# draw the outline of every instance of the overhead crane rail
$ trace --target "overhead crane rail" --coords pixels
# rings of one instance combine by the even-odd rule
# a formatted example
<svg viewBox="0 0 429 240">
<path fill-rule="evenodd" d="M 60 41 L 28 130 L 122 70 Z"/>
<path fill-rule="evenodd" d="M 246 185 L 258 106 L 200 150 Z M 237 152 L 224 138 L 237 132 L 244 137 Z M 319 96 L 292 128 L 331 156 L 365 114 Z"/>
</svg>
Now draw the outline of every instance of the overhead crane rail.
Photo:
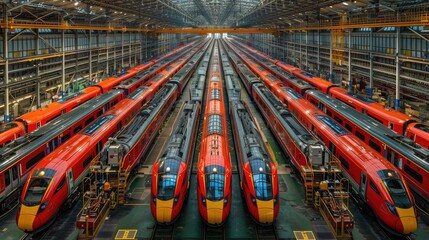
<svg viewBox="0 0 429 240">
<path fill-rule="evenodd" d="M 80 25 L 72 24 L 68 22 L 64 21 L 60 22 L 38 22 L 10 19 L 6 20 L 0 20 L 0 27 L 3 29 L 16 29 L 21 28 L 42 29 L 48 29 L 71 30 L 92 30 L 111 31 L 134 32 L 146 32 L 153 31 L 146 28 L 129 28 L 121 26 L 114 26 L 110 24 L 106 26 L 107 25 Z"/>
</svg>

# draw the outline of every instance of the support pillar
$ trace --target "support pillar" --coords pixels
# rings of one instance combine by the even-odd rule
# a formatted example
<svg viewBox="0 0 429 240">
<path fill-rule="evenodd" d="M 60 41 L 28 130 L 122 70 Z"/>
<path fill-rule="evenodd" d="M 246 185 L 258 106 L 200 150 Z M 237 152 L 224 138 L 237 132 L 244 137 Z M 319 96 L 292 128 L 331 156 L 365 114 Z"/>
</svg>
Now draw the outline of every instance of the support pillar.
<svg viewBox="0 0 429 240">
<path fill-rule="evenodd" d="M 116 53 L 116 35 L 114 31 L 113 34 L 113 62 L 114 60 L 113 65 L 113 73 L 114 75 L 117 74 L 117 69 L 116 56 L 117 58 Z"/>
<path fill-rule="evenodd" d="M 36 61 L 36 67 L 35 65 L 36 75 L 36 79 L 37 83 L 36 90 L 37 108 L 39 108 L 41 107 L 41 103 L 40 86 L 40 80 L 39 76 L 40 74 L 39 65 L 39 61 Z M 35 55 L 40 55 L 40 48 L 39 33 L 39 29 L 35 29 L 36 34 L 35 43 Z"/>
<path fill-rule="evenodd" d="M 305 33 L 307 34 L 305 35 L 306 39 L 305 44 L 306 44 L 305 49 L 306 47 L 306 68 L 307 72 L 309 70 L 308 59 L 308 31 L 307 29 Z"/>
<path fill-rule="evenodd" d="M 317 48 L 317 70 L 318 72 L 320 77 L 321 66 L 320 68 L 320 30 L 317 30 L 317 43 L 318 41 Z"/>
<path fill-rule="evenodd" d="M 120 72 L 121 74 L 124 70 L 124 33 L 122 30 L 121 35 L 121 65 Z"/>
<path fill-rule="evenodd" d="M 351 36 L 352 29 L 349 29 L 348 36 L 348 76 L 349 86 L 348 91 L 351 92 L 353 87 L 352 84 L 353 83 L 352 80 L 351 65 L 352 60 L 351 57 L 351 45 L 352 43 L 351 38 L 352 34 Z"/>
<path fill-rule="evenodd" d="M 373 82 L 374 68 L 373 63 L 374 59 L 373 52 L 373 33 L 372 35 L 373 29 L 371 29 L 370 34 L 370 40 L 369 45 L 370 57 L 369 62 L 370 60 L 370 70 L 369 74 L 370 79 L 369 86 L 369 98 L 371 98 L 372 100 L 373 90 L 374 89 Z"/>
<path fill-rule="evenodd" d="M 398 110 L 400 106 L 400 66 L 399 56 L 400 50 L 400 27 L 396 27 L 396 40 L 395 57 L 396 71 L 395 75 L 396 79 L 396 86 L 395 105 L 395 109 Z"/>
<path fill-rule="evenodd" d="M 93 84 L 92 79 L 92 30 L 89 30 L 89 41 L 88 45 L 89 55 L 89 80 L 90 84 Z"/>
<path fill-rule="evenodd" d="M 108 78 L 109 76 L 109 35 L 107 30 L 106 33 L 106 39 L 105 43 L 106 49 L 106 74 Z"/>
<path fill-rule="evenodd" d="M 132 47 L 132 43 L 131 32 L 129 32 L 129 59 L 128 66 L 130 69 L 131 65 L 132 51 L 131 52 Z"/>
<path fill-rule="evenodd" d="M 333 48 L 332 43 L 333 45 L 332 33 L 332 29 L 330 32 L 330 49 L 329 54 L 330 52 L 329 57 L 330 61 L 329 70 L 329 78 L 330 82 L 333 82 Z"/>
<path fill-rule="evenodd" d="M 4 51 L 3 56 L 5 61 L 4 70 L 4 76 L 5 94 L 5 98 L 4 117 L 4 122 L 7 123 L 11 121 L 10 111 L 9 104 L 9 65 L 8 40 L 8 28 L 4 28 L 3 31 L 4 32 L 3 37 L 3 42 L 4 46 L 3 47 Z M 6 12 L 5 15 L 5 19 L 7 19 L 6 16 Z"/>
<path fill-rule="evenodd" d="M 65 35 L 64 30 L 61 30 L 61 46 L 62 60 L 61 69 L 62 73 L 61 75 L 62 79 L 62 83 L 61 88 L 62 86 L 61 96 L 64 97 L 64 94 L 66 90 L 65 87 Z M 77 48 L 77 44 L 76 42 L 76 46 Z"/>
</svg>

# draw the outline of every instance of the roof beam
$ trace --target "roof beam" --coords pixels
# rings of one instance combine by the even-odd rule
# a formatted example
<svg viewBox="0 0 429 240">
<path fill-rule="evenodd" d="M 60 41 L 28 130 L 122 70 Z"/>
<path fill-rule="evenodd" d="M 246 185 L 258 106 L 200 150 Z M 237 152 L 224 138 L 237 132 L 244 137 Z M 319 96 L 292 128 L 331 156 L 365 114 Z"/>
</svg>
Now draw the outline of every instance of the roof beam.
<svg viewBox="0 0 429 240">
<path fill-rule="evenodd" d="M 155 33 L 190 33 L 199 34 L 218 33 L 269 33 L 273 34 L 277 32 L 277 29 L 259 28 L 164 28 L 162 29 L 157 29 L 156 28 Z"/>
</svg>

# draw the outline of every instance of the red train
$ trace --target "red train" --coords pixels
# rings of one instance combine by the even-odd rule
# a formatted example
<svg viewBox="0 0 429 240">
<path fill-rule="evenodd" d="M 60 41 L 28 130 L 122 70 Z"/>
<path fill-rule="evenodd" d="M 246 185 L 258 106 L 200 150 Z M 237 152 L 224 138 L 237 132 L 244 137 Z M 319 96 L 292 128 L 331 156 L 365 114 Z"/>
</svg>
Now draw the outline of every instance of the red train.
<svg viewBox="0 0 429 240">
<path fill-rule="evenodd" d="M 181 47 L 166 54 L 154 60 L 148 61 L 129 70 L 125 73 L 119 76 L 110 77 L 96 84 L 76 93 L 70 95 L 37 110 L 24 114 L 16 119 L 15 121 L 8 123 L 0 127 L 0 147 L 5 144 L 33 131 L 51 121 L 57 117 L 73 109 L 91 99 L 112 89 L 123 81 L 139 74 L 143 81 L 143 77 L 139 73 L 158 63 L 163 62 L 164 65 L 161 67 L 166 67 L 168 59 L 172 60 L 176 54 L 181 55 L 180 52 L 190 46 L 190 43 L 188 45 Z M 147 79 L 157 73 L 152 71 L 145 74 L 144 79 Z"/>
<path fill-rule="evenodd" d="M 199 212 L 205 223 L 211 226 L 220 226 L 225 222 L 230 212 L 232 195 L 231 182 L 232 174 L 228 143 L 228 138 L 225 109 L 222 85 L 222 75 L 220 71 L 220 63 L 218 47 L 218 43 L 216 40 L 211 60 L 206 98 L 206 106 L 204 114 L 204 121 L 201 146 L 198 165 L 197 184 L 197 197 Z"/>
<path fill-rule="evenodd" d="M 151 212 L 153 216 L 158 224 L 170 224 L 178 218 L 184 204 L 188 192 L 190 181 L 195 139 L 201 107 L 202 94 L 197 96 L 192 97 L 190 103 L 184 103 L 181 108 L 180 113 L 176 119 L 171 133 L 166 145 L 163 147 L 161 156 L 154 164 L 152 170 L 151 201 L 150 199 Z M 212 48 L 210 44 L 209 50 L 204 58 L 205 60 L 198 69 L 198 76 L 191 87 L 191 91 L 195 94 L 198 90 L 200 76 L 204 78 L 207 71 L 208 62 Z M 196 61 L 190 61 L 191 68 L 185 70 L 181 76 L 174 76 L 173 80 L 179 78 L 189 79 L 193 68 L 198 65 L 200 58 Z M 180 84 L 179 91 L 184 88 L 184 85 Z"/>
<path fill-rule="evenodd" d="M 411 139 L 424 147 L 429 149 L 429 126 L 416 122 L 416 120 L 405 114 L 390 108 L 386 108 L 380 104 L 372 100 L 350 92 L 330 82 L 306 72 L 284 62 L 272 58 L 246 46 L 242 45 L 258 56 L 261 61 L 265 60 L 265 63 L 270 62 L 275 64 L 286 71 L 307 82 L 313 86 L 336 99 L 337 99 L 352 107 L 357 111 L 365 114 L 369 116 L 398 133 Z M 275 75 L 289 84 L 289 76 L 284 76 L 280 75 Z M 302 94 L 304 93 L 298 90 Z"/>
<path fill-rule="evenodd" d="M 349 131 L 354 134 L 371 147 L 382 155 L 396 167 L 403 175 L 416 197 L 417 202 L 424 208 L 429 208 L 429 200 L 429 150 L 420 146 L 411 140 L 394 132 L 372 118 L 356 111 L 352 108 L 338 100 L 318 90 L 317 89 L 307 91 L 304 97 Z"/>
<path fill-rule="evenodd" d="M 11 143 L 7 144 L 2 148 L 0 148 L 0 210 L 2 211 L 14 204 L 19 196 L 21 188 L 27 178 L 30 171 L 39 161 L 67 141 L 85 127 L 90 124 L 98 117 L 125 97 L 123 90 L 112 90 L 86 102 L 74 110 L 62 115 L 31 133 L 19 138 Z"/>
<path fill-rule="evenodd" d="M 240 87 L 228 58 L 224 50 L 222 53 L 222 63 L 228 97 L 229 106 L 236 153 L 239 161 L 238 167 L 239 171 L 240 183 L 247 207 L 253 219 L 258 223 L 262 225 L 269 225 L 273 224 L 278 214 L 280 205 L 279 198 L 279 190 L 277 169 L 269 154 L 255 121 L 246 103 L 240 100 Z"/>
<path fill-rule="evenodd" d="M 265 70 L 257 64 L 248 64 L 262 80 L 288 109 L 297 120 L 310 131 L 314 132 L 328 147 L 332 155 L 337 157 L 340 161 L 345 175 L 349 180 L 353 191 L 358 198 L 360 206 L 367 206 L 375 214 L 376 218 L 386 230 L 396 234 L 407 235 L 415 231 L 417 227 L 417 219 L 412 196 L 408 187 L 405 183 L 401 174 L 397 173 L 393 165 L 387 161 L 377 152 L 365 144 L 357 137 L 353 135 L 290 88 L 285 87 L 283 83 Z M 256 88 L 262 86 L 252 81 L 252 96 L 257 99 Z M 247 64 L 248 60 L 241 51 L 232 48 L 241 58 Z M 251 83 L 244 81 L 246 85 Z"/>
<path fill-rule="evenodd" d="M 169 138 L 168 142 L 163 148 L 161 157 L 154 163 L 152 173 L 151 199 L 150 204 L 151 208 L 151 212 L 157 223 L 162 224 L 170 224 L 177 219 L 184 204 L 190 184 L 190 179 L 194 145 L 199 117 L 200 103 L 195 102 L 193 103 L 185 103 L 182 107 Z"/>
<path fill-rule="evenodd" d="M 100 117 L 93 123 L 69 140 L 70 144 L 60 146 L 47 157 L 43 158 L 30 173 L 29 177 L 24 185 L 20 200 L 21 204 L 17 214 L 16 222 L 19 228 L 24 231 L 29 232 L 37 231 L 46 227 L 53 221 L 65 203 L 69 203 L 73 201 L 81 183 L 89 170 L 89 165 L 98 155 L 102 149 L 103 144 L 107 142 L 108 138 L 113 135 L 129 122 L 138 113 L 140 108 L 152 98 L 153 94 L 163 87 L 173 74 L 188 61 L 195 51 L 188 53 L 162 72 L 157 75 Z M 196 49 L 201 48 L 201 44 L 196 47 Z"/>
</svg>

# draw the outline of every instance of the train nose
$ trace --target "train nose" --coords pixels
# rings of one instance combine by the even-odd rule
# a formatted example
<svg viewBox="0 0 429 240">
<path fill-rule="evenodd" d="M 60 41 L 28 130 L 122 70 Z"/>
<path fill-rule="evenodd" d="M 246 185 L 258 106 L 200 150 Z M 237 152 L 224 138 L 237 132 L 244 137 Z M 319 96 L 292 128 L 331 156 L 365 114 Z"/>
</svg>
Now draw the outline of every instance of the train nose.
<svg viewBox="0 0 429 240">
<path fill-rule="evenodd" d="M 223 206 L 224 202 L 223 199 L 221 200 L 216 202 L 207 200 L 207 223 L 211 225 L 218 225 L 222 224 L 223 216 Z"/>
<path fill-rule="evenodd" d="M 162 223 L 167 223 L 171 222 L 172 213 L 173 205 L 173 199 L 165 201 L 159 200 L 157 201 L 156 210 L 156 218 L 157 222 Z"/>
<path fill-rule="evenodd" d="M 404 209 L 396 208 L 396 209 L 400 218 L 396 222 L 396 229 L 399 230 L 403 229 L 401 232 L 406 235 L 410 234 L 416 231 L 417 229 L 417 221 L 415 213 L 413 208 L 412 207 L 408 209 Z"/>
<path fill-rule="evenodd" d="M 22 205 L 20 210 L 18 214 L 19 214 L 17 221 L 17 225 L 20 230 L 27 232 L 31 232 L 35 229 L 37 229 L 40 225 L 40 221 L 38 217 L 37 218 L 37 214 L 39 207 L 40 206 L 26 206 Z"/>
<path fill-rule="evenodd" d="M 273 200 L 268 201 L 264 201 L 256 200 L 257 201 L 257 205 L 259 218 L 259 222 L 262 224 L 269 224 L 273 222 L 274 216 L 274 205 Z"/>
</svg>

